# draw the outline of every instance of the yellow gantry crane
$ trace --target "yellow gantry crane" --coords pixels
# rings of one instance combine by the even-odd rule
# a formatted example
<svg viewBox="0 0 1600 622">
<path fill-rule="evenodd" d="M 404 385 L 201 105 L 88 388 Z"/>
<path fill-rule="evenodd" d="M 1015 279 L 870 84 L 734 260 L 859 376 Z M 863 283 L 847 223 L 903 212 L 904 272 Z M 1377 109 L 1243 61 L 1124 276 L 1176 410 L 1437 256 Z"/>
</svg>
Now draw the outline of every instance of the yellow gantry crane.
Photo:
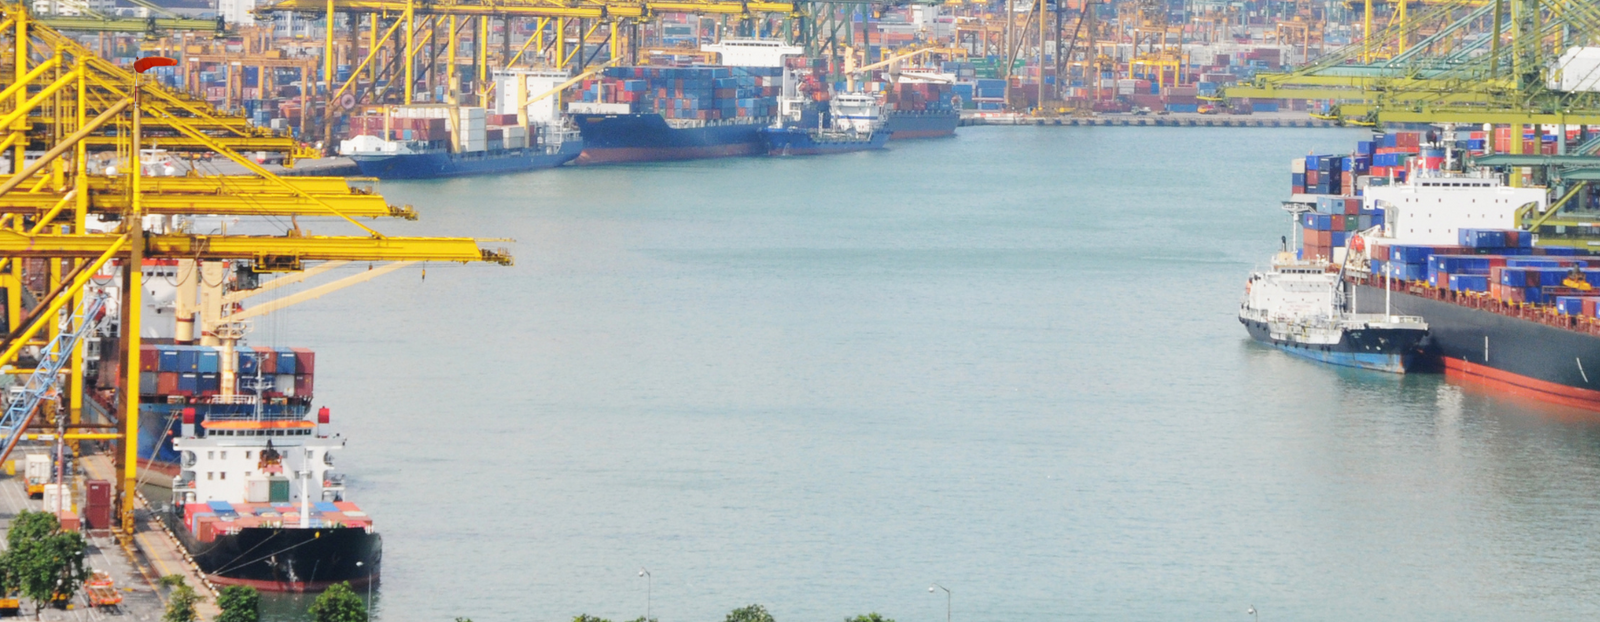
<svg viewBox="0 0 1600 622">
<path fill-rule="evenodd" d="M 738 16 L 743 19 L 774 15 L 789 18 L 799 16 L 795 2 L 712 0 L 446 0 L 426 3 L 418 0 L 280 0 L 257 9 L 261 14 L 288 12 L 327 19 L 329 33 L 323 53 L 324 96 L 321 127 L 325 143 L 331 144 L 335 119 L 362 106 L 382 104 L 391 91 L 398 104 L 420 103 L 417 85 L 443 85 L 448 104 L 474 100 L 476 105 L 488 107 L 493 90 L 492 71 L 525 63 L 567 69 L 576 75 L 595 63 L 638 55 L 637 25 L 662 13 Z M 339 47 L 334 40 L 333 27 L 340 13 L 345 14 L 350 40 Z M 335 85 L 335 66 L 341 46 L 351 67 L 349 78 Z M 531 34 L 513 52 L 514 31 L 531 24 Z M 584 53 L 587 46 L 605 46 L 610 57 L 602 61 Z M 475 78 L 469 90 L 464 83 L 462 67 L 472 67 Z M 498 28 L 501 50 L 489 49 Z"/>
<path fill-rule="evenodd" d="M 411 207 L 388 205 L 370 180 L 277 176 L 239 153 L 244 149 L 304 154 L 299 145 L 141 78 L 147 59 L 128 70 L 93 56 L 59 32 L 31 18 L 26 5 L 0 7 L 0 34 L 13 53 L 0 60 L 6 87 L 0 91 L 0 162 L 0 233 L 0 298 L 4 298 L 0 371 L 25 373 L 42 358 L 70 356 L 61 378 L 68 440 L 115 440 L 120 533 L 132 534 L 139 422 L 142 273 L 146 260 L 167 260 L 191 267 L 190 275 L 221 274 L 225 260 L 261 273 L 285 273 L 262 287 L 290 284 L 327 270 L 327 262 L 400 262 L 311 289 L 261 308 L 228 314 L 223 307 L 249 296 L 248 292 L 218 293 L 209 301 L 180 301 L 179 310 L 201 316 L 201 335 L 179 329 L 178 339 L 231 342 L 249 317 L 420 261 L 511 263 L 510 255 L 470 238 L 385 236 L 367 222 L 377 217 L 416 218 Z M 101 382 L 116 388 L 110 402 L 114 422 L 84 421 L 85 379 L 91 376 L 80 340 L 72 352 L 33 351 L 51 348 L 57 334 L 89 319 L 77 315 L 92 281 L 112 270 L 120 266 L 120 342 L 111 365 L 101 365 Z M 161 149 L 214 156 L 248 171 L 249 175 L 219 176 L 146 177 L 146 158 L 158 145 Z M 190 232 L 183 221 L 208 214 L 257 223 L 253 235 Z M 313 235 L 299 226 L 299 218 L 315 218 L 352 230 L 349 235 Z M 34 413 L 8 433 L 21 434 Z"/>
</svg>

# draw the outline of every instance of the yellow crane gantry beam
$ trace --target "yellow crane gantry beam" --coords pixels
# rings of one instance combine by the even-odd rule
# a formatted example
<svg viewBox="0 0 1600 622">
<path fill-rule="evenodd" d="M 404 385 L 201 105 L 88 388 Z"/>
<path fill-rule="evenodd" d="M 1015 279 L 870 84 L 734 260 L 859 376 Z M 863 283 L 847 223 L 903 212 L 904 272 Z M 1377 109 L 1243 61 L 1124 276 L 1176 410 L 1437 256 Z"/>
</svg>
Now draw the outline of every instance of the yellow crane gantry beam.
<svg viewBox="0 0 1600 622">
<path fill-rule="evenodd" d="M 485 262 L 511 266 L 512 258 L 502 251 L 481 248 L 478 240 L 469 238 L 316 236 L 269 236 L 150 234 L 144 236 L 143 257 L 150 258 L 195 259 L 204 261 L 232 259 L 254 260 L 264 267 L 294 265 L 308 261 L 392 261 Z M 94 258 L 111 250 L 123 236 L 112 234 L 36 234 L 0 229 L 0 257 Z"/>
<path fill-rule="evenodd" d="M 680 13 L 713 14 L 792 13 L 796 10 L 794 2 L 737 2 L 725 0 L 684 0 L 660 2 L 640 1 L 603 2 L 591 0 L 560 2 L 544 0 L 490 0 L 479 2 L 463 2 L 448 0 L 441 2 L 408 2 L 400 0 L 304 0 L 282 0 L 256 9 L 257 13 L 292 12 L 311 14 L 325 14 L 330 6 L 336 12 L 402 14 L 409 10 L 415 15 L 493 16 L 594 18 L 641 18 L 665 12 Z"/>
</svg>

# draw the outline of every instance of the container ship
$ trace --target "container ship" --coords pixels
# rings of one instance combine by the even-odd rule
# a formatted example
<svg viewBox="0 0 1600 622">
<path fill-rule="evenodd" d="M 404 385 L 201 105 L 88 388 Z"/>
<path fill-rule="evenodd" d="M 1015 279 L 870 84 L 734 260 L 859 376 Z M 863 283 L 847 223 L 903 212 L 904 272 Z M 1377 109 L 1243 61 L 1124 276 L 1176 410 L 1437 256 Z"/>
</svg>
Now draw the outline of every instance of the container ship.
<svg viewBox="0 0 1600 622">
<path fill-rule="evenodd" d="M 249 262 L 196 262 L 192 260 L 150 259 L 141 267 L 147 292 L 143 299 L 139 379 L 140 424 L 138 453 L 141 481 L 171 488 L 171 506 L 157 510 L 165 523 L 209 579 L 216 583 L 247 585 L 270 591 L 312 591 L 343 581 L 360 584 L 378 580 L 383 545 L 370 516 L 345 498 L 344 476 L 333 469 L 335 452 L 344 446 L 345 438 L 330 432 L 328 408 L 312 413 L 316 367 L 315 352 L 306 348 L 248 346 L 240 343 L 246 327 L 228 320 L 228 315 L 206 317 L 200 310 L 231 295 L 235 301 L 223 306 L 237 313 L 240 301 L 260 286 Z M 91 339 L 89 353 L 95 360 L 93 403 L 106 412 L 115 412 L 114 388 L 120 375 L 117 358 L 98 355 L 108 344 Z M 108 266 L 107 280 L 114 282 L 117 268 Z"/>
<path fill-rule="evenodd" d="M 802 49 L 771 40 L 729 39 L 702 49 L 720 53 L 724 64 L 683 67 L 607 67 L 598 79 L 581 83 L 581 100 L 568 105 L 569 114 L 585 145 L 575 164 L 605 164 L 757 155 L 765 152 L 761 130 L 773 124 L 777 111 L 777 100 L 785 88 L 785 57 L 800 54 Z"/>
<path fill-rule="evenodd" d="M 908 82 L 900 81 L 885 93 L 885 104 L 890 110 L 885 121 L 885 129 L 891 132 L 891 140 L 950 137 L 954 135 L 960 120 L 961 100 L 955 95 L 951 84 L 941 81 Z"/>
<path fill-rule="evenodd" d="M 1387 303 L 1394 313 L 1423 317 L 1430 330 L 1419 354 L 1448 377 L 1490 386 L 1504 392 L 1590 410 L 1600 410 L 1600 376 L 1587 373 L 1600 368 L 1600 259 L 1574 248 L 1536 246 L 1536 235 L 1518 227 L 1523 217 L 1551 209 L 1547 189 L 1508 186 L 1498 173 L 1453 166 L 1457 152 L 1480 150 L 1486 138 L 1475 132 L 1468 140 L 1427 141 L 1420 132 L 1396 132 L 1359 142 L 1352 155 L 1310 155 L 1292 166 L 1293 201 L 1312 209 L 1301 216 L 1302 258 L 1319 258 L 1347 265 L 1346 280 L 1352 285 L 1359 312 L 1375 312 Z"/>
<path fill-rule="evenodd" d="M 520 122 L 516 114 L 489 114 L 481 107 L 435 105 L 395 106 L 387 114 L 355 117 L 351 121 L 353 138 L 341 142 L 340 153 L 352 159 L 363 175 L 384 179 L 424 179 L 506 173 L 553 168 L 577 158 L 583 147 L 577 132 L 556 123 L 527 125 Z"/>
<path fill-rule="evenodd" d="M 181 436 L 172 443 L 181 456 L 181 472 L 173 481 L 173 501 L 163 520 L 211 582 L 227 585 L 248 585 L 264 591 L 318 591 L 340 581 L 362 586 L 379 578 L 383 543 L 368 514 L 344 499 L 344 477 L 333 470 L 334 452 L 344 447 L 345 438 L 325 431 L 330 418 L 325 406 L 314 421 L 288 414 L 274 415 L 262 410 L 246 414 L 224 414 L 212 409 L 190 407 L 183 410 Z"/>
</svg>

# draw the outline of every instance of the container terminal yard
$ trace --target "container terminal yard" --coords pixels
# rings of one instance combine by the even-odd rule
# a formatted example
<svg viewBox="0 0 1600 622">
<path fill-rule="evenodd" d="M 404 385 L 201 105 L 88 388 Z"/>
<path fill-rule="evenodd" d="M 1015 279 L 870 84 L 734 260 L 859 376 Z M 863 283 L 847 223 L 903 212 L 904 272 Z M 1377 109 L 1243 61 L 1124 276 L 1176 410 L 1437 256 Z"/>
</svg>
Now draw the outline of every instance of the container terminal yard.
<svg viewBox="0 0 1600 622">
<path fill-rule="evenodd" d="M 4 6 L 0 135 L 8 174 L 0 182 L 1 367 L 8 381 L 0 432 L 4 514 L 42 510 L 87 538 L 95 577 L 45 617 L 95 620 L 113 610 L 155 620 L 170 596 L 169 574 L 211 597 L 224 585 L 312 593 L 339 583 L 368 588 L 382 577 L 382 516 L 367 513 L 334 465 L 347 440 L 336 415 L 316 402 L 316 351 L 250 340 L 252 322 L 296 304 L 427 262 L 511 266 L 507 239 L 384 235 L 383 219 L 419 220 L 432 206 L 392 205 L 377 180 L 496 175 L 543 169 L 730 157 L 827 156 L 987 130 L 982 126 L 1139 127 L 1370 128 L 1368 140 L 1284 163 L 1285 240 L 1270 269 L 1250 274 L 1238 317 L 1253 338 L 1309 360 L 1390 372 L 1433 372 L 1532 399 L 1600 411 L 1600 287 L 1599 196 L 1589 187 L 1600 175 L 1600 11 L 1581 1 L 1500 0 L 1175 2 L 1158 0 L 980 3 L 539 1 L 217 0 L 217 4 L 43 0 Z M 369 269 L 330 279 L 341 266 L 366 263 Z"/>
</svg>

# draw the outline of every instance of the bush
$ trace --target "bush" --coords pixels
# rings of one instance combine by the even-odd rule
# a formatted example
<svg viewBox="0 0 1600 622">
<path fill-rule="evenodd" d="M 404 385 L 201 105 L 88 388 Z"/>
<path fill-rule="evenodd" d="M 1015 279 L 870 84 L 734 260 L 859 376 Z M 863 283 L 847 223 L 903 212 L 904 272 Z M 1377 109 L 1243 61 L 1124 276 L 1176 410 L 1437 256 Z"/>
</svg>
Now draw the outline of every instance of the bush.
<svg viewBox="0 0 1600 622">
<path fill-rule="evenodd" d="M 196 605 L 202 600 L 191 587 L 181 581 L 181 576 L 180 581 L 174 588 L 168 602 L 168 606 L 162 617 L 162 622 L 198 622 L 199 618 L 196 611 Z M 163 577 L 163 583 L 166 584 L 166 577 Z"/>
<path fill-rule="evenodd" d="M 217 603 L 221 611 L 214 622 L 259 622 L 260 595 L 254 587 L 233 585 L 223 588 L 218 596 Z"/>
<path fill-rule="evenodd" d="M 853 618 L 846 618 L 846 622 L 894 622 L 894 620 L 885 617 L 875 612 L 856 616 Z"/>
<path fill-rule="evenodd" d="M 53 513 L 23 511 L 16 516 L 7 535 L 8 550 L 0 558 L 0 586 L 8 592 L 18 592 L 35 602 L 38 610 L 58 596 L 70 598 L 89 577 L 90 572 L 85 563 L 86 542 L 79 532 L 62 532 L 57 518 Z"/>
<path fill-rule="evenodd" d="M 753 604 L 748 606 L 731 611 L 725 618 L 725 622 L 775 622 L 773 617 L 761 604 Z"/>
<path fill-rule="evenodd" d="M 368 615 L 365 604 L 352 590 L 346 581 L 331 586 L 317 598 L 308 611 L 313 622 L 368 622 Z"/>
</svg>

